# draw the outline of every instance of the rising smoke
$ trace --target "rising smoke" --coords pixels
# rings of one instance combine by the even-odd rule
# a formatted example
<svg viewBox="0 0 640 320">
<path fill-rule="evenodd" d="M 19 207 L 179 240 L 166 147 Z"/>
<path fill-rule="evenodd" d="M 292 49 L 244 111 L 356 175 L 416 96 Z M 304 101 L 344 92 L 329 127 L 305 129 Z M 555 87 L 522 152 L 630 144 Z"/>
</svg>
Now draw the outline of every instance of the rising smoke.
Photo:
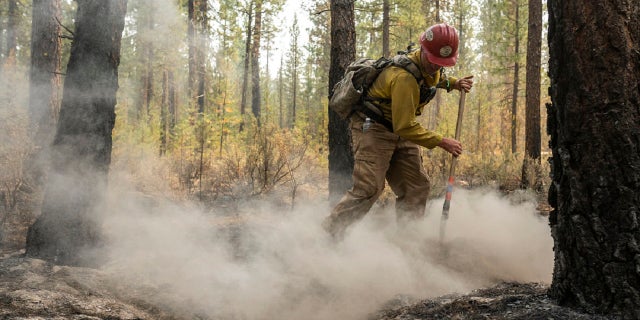
<svg viewBox="0 0 640 320">
<path fill-rule="evenodd" d="M 442 199 L 433 200 L 425 219 L 409 226 L 397 226 L 392 212 L 372 213 L 354 227 L 343 242 L 335 243 L 321 230 L 320 223 L 330 209 L 325 202 L 310 203 L 291 212 L 273 208 L 267 202 L 243 206 L 241 215 L 228 216 L 151 200 L 141 201 L 131 194 L 120 191 L 113 195 L 109 217 L 105 223 L 112 241 L 107 271 L 135 286 L 150 286 L 156 293 L 147 297 L 152 303 L 168 306 L 172 311 L 190 318 L 194 317 L 232 319 L 361 319 L 391 300 L 400 297 L 426 298 L 452 293 L 463 293 L 503 281 L 550 283 L 553 262 L 552 243 L 546 219 L 539 217 L 532 201 L 515 204 L 493 192 L 456 190 L 443 244 L 438 241 Z"/>
</svg>

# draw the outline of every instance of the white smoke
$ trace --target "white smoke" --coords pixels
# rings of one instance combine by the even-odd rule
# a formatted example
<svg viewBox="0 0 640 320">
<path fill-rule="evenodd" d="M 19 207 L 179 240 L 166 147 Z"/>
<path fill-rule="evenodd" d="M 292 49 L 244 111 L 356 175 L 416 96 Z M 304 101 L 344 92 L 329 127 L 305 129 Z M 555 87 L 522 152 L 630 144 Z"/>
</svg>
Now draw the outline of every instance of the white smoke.
<svg viewBox="0 0 640 320">
<path fill-rule="evenodd" d="M 152 200 L 142 201 L 137 197 L 121 192 L 113 195 L 109 217 L 104 223 L 112 239 L 111 261 L 106 270 L 134 286 L 152 286 L 160 293 L 147 297 L 150 302 L 167 306 L 174 312 L 191 318 L 197 315 L 209 318 L 246 319 L 362 319 L 398 295 L 408 295 L 418 298 L 432 297 L 455 292 L 462 293 L 501 281 L 550 282 L 553 262 L 552 243 L 546 219 L 538 216 L 531 201 L 516 205 L 492 192 L 455 190 L 443 244 L 438 241 L 442 199 L 434 200 L 425 219 L 407 227 L 398 227 L 391 212 L 371 214 L 353 227 L 343 242 L 335 244 L 321 228 L 320 223 L 330 210 L 324 202 L 301 204 L 294 212 L 273 208 L 266 202 L 242 207 L 242 214 L 226 216 L 219 212 L 207 212 Z"/>
</svg>

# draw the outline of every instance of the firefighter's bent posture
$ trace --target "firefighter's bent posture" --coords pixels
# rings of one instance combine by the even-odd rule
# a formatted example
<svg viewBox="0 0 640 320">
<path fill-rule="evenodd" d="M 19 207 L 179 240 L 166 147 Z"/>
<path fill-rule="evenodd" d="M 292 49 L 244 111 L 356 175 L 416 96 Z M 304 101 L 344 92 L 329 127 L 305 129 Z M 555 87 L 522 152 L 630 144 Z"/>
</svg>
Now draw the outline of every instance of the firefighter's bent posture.
<svg viewBox="0 0 640 320">
<path fill-rule="evenodd" d="M 404 69 L 393 66 L 382 71 L 371 87 L 368 95 L 392 126 L 392 131 L 382 123 L 364 124 L 367 114 L 362 112 L 355 112 L 350 119 L 350 124 L 354 157 L 353 186 L 343 197 L 323 223 L 323 227 L 335 238 L 342 239 L 348 226 L 364 217 L 384 189 L 386 180 L 396 196 L 396 212 L 398 220 L 423 218 L 430 189 L 430 182 L 423 165 L 419 146 L 429 148 L 440 147 L 456 157 L 462 153 L 462 146 L 460 142 L 428 130 L 416 121 L 416 116 L 420 115 L 426 102 L 420 102 L 420 85 L 412 74 Z M 443 67 L 453 66 L 457 63 L 459 38 L 455 28 L 446 24 L 437 24 L 428 28 L 420 37 L 420 48 L 407 55 L 420 69 L 426 87 L 435 87 L 449 91 L 454 89 L 468 92 L 474 84 L 471 76 L 459 79 L 443 75 Z"/>
</svg>

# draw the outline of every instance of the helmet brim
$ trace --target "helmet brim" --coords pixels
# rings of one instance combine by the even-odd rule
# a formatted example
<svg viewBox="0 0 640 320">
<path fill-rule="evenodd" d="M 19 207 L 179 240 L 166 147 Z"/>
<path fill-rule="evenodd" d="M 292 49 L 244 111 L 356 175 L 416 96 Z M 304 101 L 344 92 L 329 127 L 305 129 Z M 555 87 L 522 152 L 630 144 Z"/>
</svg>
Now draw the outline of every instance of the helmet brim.
<svg viewBox="0 0 640 320">
<path fill-rule="evenodd" d="M 458 55 L 457 52 L 453 54 L 449 57 L 445 58 L 440 57 L 433 54 L 423 47 L 422 49 L 426 54 L 428 59 L 431 63 L 436 64 L 443 67 L 450 67 L 454 66 L 457 62 Z"/>
</svg>

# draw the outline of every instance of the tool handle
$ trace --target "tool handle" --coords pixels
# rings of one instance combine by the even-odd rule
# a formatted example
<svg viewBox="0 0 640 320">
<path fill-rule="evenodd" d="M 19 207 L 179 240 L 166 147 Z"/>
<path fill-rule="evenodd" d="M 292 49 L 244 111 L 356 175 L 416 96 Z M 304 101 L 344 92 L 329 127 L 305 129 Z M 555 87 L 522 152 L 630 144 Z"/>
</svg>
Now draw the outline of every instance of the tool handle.
<svg viewBox="0 0 640 320">
<path fill-rule="evenodd" d="M 455 135 L 455 139 L 459 141 L 461 133 L 462 121 L 463 117 L 465 100 L 466 94 L 464 90 L 461 90 L 460 93 L 459 105 L 457 118 Z"/>
</svg>

